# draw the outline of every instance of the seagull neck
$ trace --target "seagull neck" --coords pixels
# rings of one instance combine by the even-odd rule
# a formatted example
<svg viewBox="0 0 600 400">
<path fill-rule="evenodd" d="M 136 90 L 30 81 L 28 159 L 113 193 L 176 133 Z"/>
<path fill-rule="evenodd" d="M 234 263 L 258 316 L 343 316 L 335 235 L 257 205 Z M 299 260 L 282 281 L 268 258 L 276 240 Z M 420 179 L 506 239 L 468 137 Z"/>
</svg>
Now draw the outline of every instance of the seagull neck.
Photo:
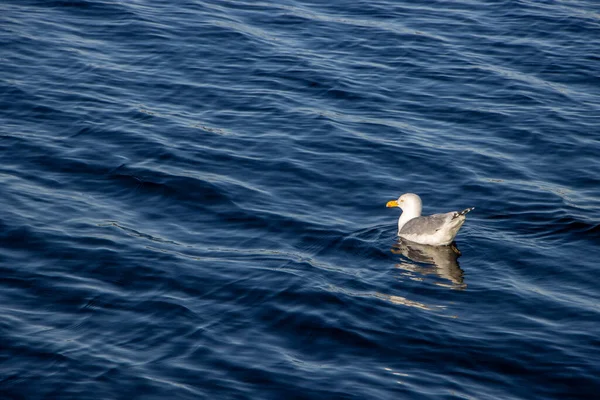
<svg viewBox="0 0 600 400">
<path fill-rule="evenodd" d="M 405 224 L 409 221 L 421 215 L 421 210 L 420 206 L 415 208 L 407 209 L 408 210 L 403 210 L 403 211 L 398 221 L 398 230 L 400 231 Z"/>
</svg>

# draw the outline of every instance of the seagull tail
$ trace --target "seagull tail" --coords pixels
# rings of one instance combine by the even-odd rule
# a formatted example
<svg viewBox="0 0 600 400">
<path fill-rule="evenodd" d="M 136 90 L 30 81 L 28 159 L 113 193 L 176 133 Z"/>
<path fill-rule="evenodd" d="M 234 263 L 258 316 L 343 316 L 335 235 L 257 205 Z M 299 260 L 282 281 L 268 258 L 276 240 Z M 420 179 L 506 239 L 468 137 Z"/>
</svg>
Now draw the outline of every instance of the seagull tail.
<svg viewBox="0 0 600 400">
<path fill-rule="evenodd" d="M 455 212 L 453 219 L 460 217 L 465 215 L 474 209 L 476 207 L 471 207 L 459 212 Z"/>
</svg>

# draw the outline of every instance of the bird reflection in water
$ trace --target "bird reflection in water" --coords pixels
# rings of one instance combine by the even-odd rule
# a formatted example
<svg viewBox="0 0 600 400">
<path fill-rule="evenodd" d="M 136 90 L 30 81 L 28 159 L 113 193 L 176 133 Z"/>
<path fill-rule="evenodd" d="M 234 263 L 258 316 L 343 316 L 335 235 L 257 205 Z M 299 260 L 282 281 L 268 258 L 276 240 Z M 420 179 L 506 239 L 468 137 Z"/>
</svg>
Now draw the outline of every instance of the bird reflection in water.
<svg viewBox="0 0 600 400">
<path fill-rule="evenodd" d="M 437 283 L 441 286 L 448 286 L 454 289 L 465 289 L 467 285 L 464 282 L 464 272 L 459 266 L 457 259 L 461 254 L 453 242 L 450 246 L 433 246 L 417 244 L 400 238 L 391 249 L 392 253 L 401 255 L 408 259 L 408 261 L 403 260 L 395 266 L 409 272 L 417 273 L 421 275 L 428 275 L 435 274 L 441 278 L 451 282 L 451 284 Z"/>
</svg>

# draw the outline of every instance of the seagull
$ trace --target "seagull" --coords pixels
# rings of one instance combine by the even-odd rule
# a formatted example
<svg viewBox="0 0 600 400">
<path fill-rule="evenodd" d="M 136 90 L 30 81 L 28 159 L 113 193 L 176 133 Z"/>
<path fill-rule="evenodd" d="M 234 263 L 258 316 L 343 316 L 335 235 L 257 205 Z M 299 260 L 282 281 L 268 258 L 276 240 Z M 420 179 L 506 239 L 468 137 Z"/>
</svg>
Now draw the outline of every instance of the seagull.
<svg viewBox="0 0 600 400">
<path fill-rule="evenodd" d="M 398 221 L 398 236 L 405 239 L 416 243 L 434 246 L 445 246 L 452 243 L 459 230 L 466 220 L 466 214 L 475 208 L 471 207 L 459 212 L 455 211 L 442 214 L 435 214 L 427 216 L 421 216 L 422 206 L 421 198 L 417 195 L 412 193 L 405 193 L 396 200 L 389 201 L 385 207 L 399 207 L 403 211 Z"/>
</svg>

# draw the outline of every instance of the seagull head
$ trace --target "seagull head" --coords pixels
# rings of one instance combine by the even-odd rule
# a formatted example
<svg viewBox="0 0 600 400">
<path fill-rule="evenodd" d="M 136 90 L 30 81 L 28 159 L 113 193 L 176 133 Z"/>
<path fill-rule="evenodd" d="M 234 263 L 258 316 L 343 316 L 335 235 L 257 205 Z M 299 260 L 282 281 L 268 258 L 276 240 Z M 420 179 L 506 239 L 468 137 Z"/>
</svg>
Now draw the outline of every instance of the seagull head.
<svg viewBox="0 0 600 400">
<path fill-rule="evenodd" d="M 386 205 L 386 207 L 397 207 L 410 214 L 415 214 L 418 216 L 420 216 L 422 208 L 422 203 L 421 199 L 418 195 L 411 193 L 407 193 L 402 195 L 396 200 L 389 201 Z"/>
</svg>

